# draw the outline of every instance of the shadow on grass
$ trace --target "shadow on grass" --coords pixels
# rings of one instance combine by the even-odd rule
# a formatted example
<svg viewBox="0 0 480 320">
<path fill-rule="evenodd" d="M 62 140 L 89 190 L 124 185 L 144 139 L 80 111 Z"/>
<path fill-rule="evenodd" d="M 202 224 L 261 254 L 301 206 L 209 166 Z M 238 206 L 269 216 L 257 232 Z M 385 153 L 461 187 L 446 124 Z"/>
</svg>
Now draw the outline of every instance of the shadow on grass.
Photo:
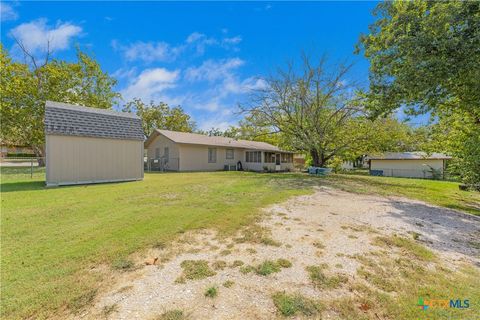
<svg viewBox="0 0 480 320">
<path fill-rule="evenodd" d="M 11 192 L 25 191 L 40 190 L 45 189 L 45 181 L 23 181 L 19 182 L 5 182 L 0 184 L 0 189 L 2 193 Z"/>
</svg>

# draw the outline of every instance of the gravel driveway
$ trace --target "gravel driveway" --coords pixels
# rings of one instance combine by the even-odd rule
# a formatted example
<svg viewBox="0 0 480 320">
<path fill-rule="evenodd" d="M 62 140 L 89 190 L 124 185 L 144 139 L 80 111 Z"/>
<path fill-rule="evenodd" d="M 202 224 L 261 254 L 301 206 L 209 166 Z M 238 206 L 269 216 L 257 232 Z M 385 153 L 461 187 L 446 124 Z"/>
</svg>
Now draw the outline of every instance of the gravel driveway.
<svg viewBox="0 0 480 320">
<path fill-rule="evenodd" d="M 193 319 L 268 319 L 277 318 L 278 314 L 271 298 L 272 293 L 284 289 L 293 290 L 305 296 L 328 299 L 351 294 L 345 289 L 319 290 L 311 284 L 306 268 L 311 265 L 326 265 L 332 274 L 339 274 L 349 278 L 354 277 L 359 264 L 353 256 L 366 253 L 374 250 L 371 240 L 376 236 L 396 234 L 415 239 L 433 250 L 453 269 L 462 262 L 480 266 L 480 218 L 402 198 L 389 198 L 354 194 L 327 188 L 318 188 L 313 194 L 294 198 L 284 203 L 270 207 L 260 225 L 270 230 L 271 243 L 238 242 L 236 237 L 225 239 L 216 237 L 215 233 L 207 230 L 185 235 L 170 249 L 153 249 L 137 260 L 141 264 L 146 258 L 159 257 L 159 264 L 145 266 L 135 271 L 125 273 L 112 279 L 114 284 L 97 298 L 93 307 L 77 318 L 97 318 L 101 315 L 110 319 L 154 319 L 168 310 L 177 309 L 182 310 Z M 182 273 L 181 263 L 185 260 L 204 260 L 209 262 L 216 274 L 202 279 L 183 282 L 178 280 Z M 245 265 L 257 265 L 266 260 L 274 260 L 280 258 L 287 259 L 292 265 L 268 276 L 241 272 L 240 260 Z M 218 296 L 214 299 L 205 297 L 204 292 L 209 286 L 217 286 Z M 324 318 L 335 318 L 334 314 L 323 314 Z M 228 288 L 224 286 L 226 281 L 234 282 Z"/>
</svg>

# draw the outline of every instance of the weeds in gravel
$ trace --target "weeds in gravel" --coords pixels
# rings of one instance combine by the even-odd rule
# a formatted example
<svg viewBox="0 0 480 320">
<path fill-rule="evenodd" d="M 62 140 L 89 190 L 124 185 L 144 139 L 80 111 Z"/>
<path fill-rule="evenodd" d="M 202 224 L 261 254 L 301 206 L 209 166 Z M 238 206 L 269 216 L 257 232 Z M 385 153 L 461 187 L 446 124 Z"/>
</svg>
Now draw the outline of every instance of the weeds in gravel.
<svg viewBox="0 0 480 320">
<path fill-rule="evenodd" d="M 279 259 L 275 261 L 267 260 L 266 260 L 262 263 L 256 267 L 254 268 L 255 272 L 259 275 L 266 276 L 270 274 L 278 272 L 283 268 L 288 268 L 292 266 L 291 262 L 285 259 Z"/>
<path fill-rule="evenodd" d="M 266 260 L 255 268 L 255 272 L 259 275 L 266 276 L 270 274 L 278 272 L 281 270 L 281 266 L 276 262 L 268 260 Z"/>
<path fill-rule="evenodd" d="M 220 253 L 221 256 L 226 256 L 231 254 L 232 253 L 231 250 L 225 249 L 226 250 L 222 250 Z"/>
<path fill-rule="evenodd" d="M 133 269 L 135 265 L 134 266 L 134 262 L 130 260 L 121 258 L 116 260 L 112 263 L 112 267 L 117 270 L 124 271 L 129 271 Z"/>
<path fill-rule="evenodd" d="M 236 260 L 232 262 L 231 267 L 234 268 L 239 267 L 244 265 L 244 262 L 240 260 Z"/>
<path fill-rule="evenodd" d="M 318 241 L 316 241 L 312 243 L 313 246 L 319 249 L 323 249 L 325 248 L 325 244 L 324 246 L 321 242 Z"/>
<path fill-rule="evenodd" d="M 283 268 L 289 268 L 293 265 L 292 264 L 290 261 L 286 259 L 281 258 L 277 260 L 278 265 Z"/>
<path fill-rule="evenodd" d="M 211 286 L 213 287 L 209 287 L 204 293 L 205 297 L 214 298 L 218 295 L 218 290 L 216 286 Z"/>
<path fill-rule="evenodd" d="M 293 316 L 298 314 L 309 317 L 320 315 L 323 309 L 323 307 L 321 303 L 305 297 L 299 294 L 287 294 L 283 292 L 276 292 L 272 297 L 274 303 L 278 311 L 284 316 Z"/>
<path fill-rule="evenodd" d="M 434 261 L 436 257 L 435 256 L 432 251 L 428 250 L 428 249 L 412 240 L 394 235 L 389 237 L 385 236 L 380 236 L 375 238 L 373 242 L 374 245 L 385 247 L 396 247 L 402 250 L 413 258 L 416 258 L 425 261 Z"/>
<path fill-rule="evenodd" d="M 222 260 L 219 260 L 212 263 L 212 265 L 213 269 L 216 270 L 223 270 L 227 265 L 227 263 L 226 262 Z"/>
<path fill-rule="evenodd" d="M 207 261 L 203 260 L 184 260 L 181 264 L 182 269 L 183 267 L 183 272 L 182 276 L 189 280 L 196 280 L 206 278 L 212 276 L 216 274 L 216 272 L 212 270 L 209 266 Z"/>
<path fill-rule="evenodd" d="M 110 315 L 118 310 L 118 305 L 116 304 L 111 304 L 113 305 L 108 305 L 103 307 L 102 311 L 102 315 L 106 318 L 108 318 Z"/>
<path fill-rule="evenodd" d="M 281 245 L 281 243 L 272 239 L 273 238 L 267 237 L 263 237 L 261 240 L 261 242 L 262 244 L 271 246 L 280 247 Z"/>
<path fill-rule="evenodd" d="M 426 313 L 415 304 L 420 297 L 426 300 L 433 299 L 456 299 L 460 297 L 467 297 L 472 301 L 480 301 L 480 274 L 479 269 L 468 265 L 458 265 L 454 271 L 446 268 L 438 258 L 431 251 L 412 240 L 395 236 L 375 238 L 375 244 L 390 249 L 354 256 L 360 266 L 357 271 L 358 276 L 356 281 L 349 284 L 349 289 L 353 294 L 350 298 L 334 301 L 330 307 L 334 311 L 342 318 L 349 319 L 369 319 L 374 318 L 406 320 L 424 318 Z M 471 304 L 469 308 L 461 310 L 453 308 L 428 308 L 428 319 L 452 318 L 473 319 L 476 314 L 480 314 L 480 306 Z"/>
<path fill-rule="evenodd" d="M 69 303 L 68 307 L 75 313 L 82 309 L 88 305 L 90 305 L 93 301 L 97 293 L 97 289 L 93 289 L 75 298 Z"/>
<path fill-rule="evenodd" d="M 230 280 L 228 280 L 224 282 L 223 285 L 224 287 L 229 288 L 233 286 L 235 282 Z"/>
<path fill-rule="evenodd" d="M 323 289 L 334 289 L 339 287 L 343 283 L 347 282 L 348 278 L 344 275 L 327 276 L 323 271 L 325 268 L 325 266 L 309 266 L 305 268 L 309 274 L 310 279 L 313 285 L 318 288 Z"/>
<path fill-rule="evenodd" d="M 255 270 L 256 269 L 252 266 L 248 265 L 244 266 L 243 265 L 240 269 L 240 272 L 243 274 L 247 274 Z"/>
<path fill-rule="evenodd" d="M 181 310 L 176 309 L 172 310 L 171 310 L 164 313 L 155 319 L 156 320 L 185 320 L 189 318 L 184 314 L 185 313 Z"/>
</svg>

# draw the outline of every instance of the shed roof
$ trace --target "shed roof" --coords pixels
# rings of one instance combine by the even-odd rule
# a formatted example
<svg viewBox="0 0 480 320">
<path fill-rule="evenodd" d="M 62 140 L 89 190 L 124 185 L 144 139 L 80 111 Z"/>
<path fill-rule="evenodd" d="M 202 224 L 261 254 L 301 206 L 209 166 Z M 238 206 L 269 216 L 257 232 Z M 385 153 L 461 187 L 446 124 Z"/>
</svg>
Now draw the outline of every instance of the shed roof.
<svg viewBox="0 0 480 320">
<path fill-rule="evenodd" d="M 286 152 L 279 149 L 279 148 L 268 143 L 255 141 L 243 140 L 219 136 L 209 136 L 201 134 L 162 130 L 156 129 L 145 143 L 146 147 L 157 136 L 160 134 L 177 143 L 202 145 L 213 146 L 239 148 L 267 151 L 279 151 Z"/>
<path fill-rule="evenodd" d="M 443 153 L 433 153 L 429 154 L 425 152 L 388 152 L 384 154 L 379 156 L 369 156 L 368 158 L 371 160 L 447 160 L 453 158 Z"/>
<path fill-rule="evenodd" d="M 104 109 L 93 108 L 51 101 L 47 101 L 45 111 L 45 133 L 58 135 L 79 136 L 134 140 L 144 140 L 141 118 L 133 114 Z"/>
</svg>

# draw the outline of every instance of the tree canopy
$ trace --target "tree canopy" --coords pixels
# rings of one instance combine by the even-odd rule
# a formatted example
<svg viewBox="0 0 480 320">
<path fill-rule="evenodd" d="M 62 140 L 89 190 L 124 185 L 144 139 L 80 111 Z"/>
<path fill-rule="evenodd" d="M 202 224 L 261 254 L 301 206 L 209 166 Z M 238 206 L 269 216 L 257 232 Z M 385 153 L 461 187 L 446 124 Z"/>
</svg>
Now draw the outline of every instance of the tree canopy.
<svg viewBox="0 0 480 320">
<path fill-rule="evenodd" d="M 147 138 L 155 129 L 161 129 L 186 132 L 192 132 L 195 128 L 195 124 L 189 115 L 185 113 L 183 109 L 179 106 L 174 107 L 170 107 L 165 103 L 162 102 L 158 103 L 151 101 L 150 104 L 146 104 L 140 99 L 134 99 L 125 104 L 123 111 L 128 112 L 133 112 L 141 117 L 144 134 Z"/>
<path fill-rule="evenodd" d="M 407 107 L 407 111 L 413 114 L 423 113 L 430 111 L 436 114 L 443 110 L 457 109 L 467 113 L 480 123 L 480 1 L 417 1 L 387 1 L 379 4 L 374 12 L 378 19 L 370 27 L 370 33 L 361 36 L 358 48 L 370 60 L 370 90 L 368 94 L 371 110 L 378 114 L 388 113 L 403 105 Z"/>
<path fill-rule="evenodd" d="M 1 71 L 0 94 L 0 114 L 2 119 L 1 136 L 2 141 L 17 144 L 32 146 L 37 156 L 44 157 L 44 127 L 43 122 L 46 100 L 85 105 L 100 108 L 111 108 L 121 95 L 113 90 L 116 81 L 103 71 L 97 61 L 77 48 L 76 62 L 67 62 L 55 59 L 50 59 L 50 53 L 46 56 L 45 61 L 41 64 L 26 52 L 26 56 L 30 57 L 30 61 L 20 62 L 13 61 L 6 50 L 0 45 L 0 63 Z"/>
</svg>

